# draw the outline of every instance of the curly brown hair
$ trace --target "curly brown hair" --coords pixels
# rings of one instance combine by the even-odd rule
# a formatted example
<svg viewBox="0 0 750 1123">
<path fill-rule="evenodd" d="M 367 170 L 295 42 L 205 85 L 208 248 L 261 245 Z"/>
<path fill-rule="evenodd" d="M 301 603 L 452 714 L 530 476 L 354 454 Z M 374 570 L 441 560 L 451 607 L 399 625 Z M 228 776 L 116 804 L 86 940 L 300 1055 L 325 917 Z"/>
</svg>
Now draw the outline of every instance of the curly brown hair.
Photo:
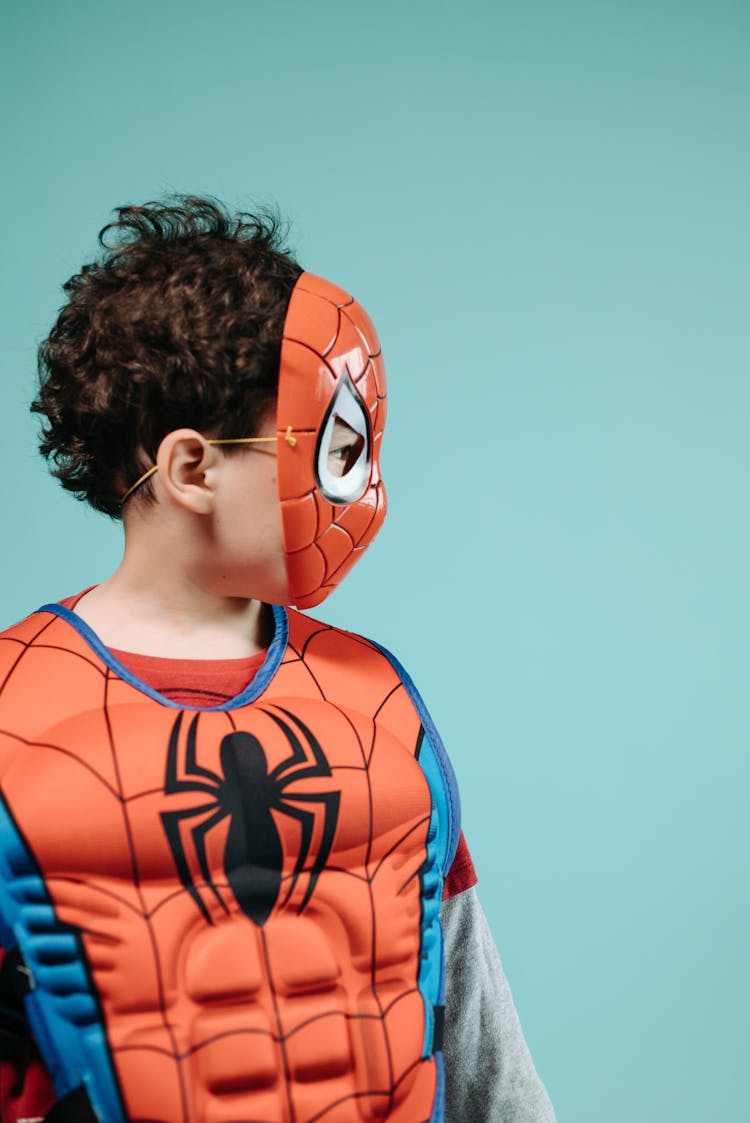
<svg viewBox="0 0 750 1123">
<path fill-rule="evenodd" d="M 283 323 L 291 293 L 302 270 L 283 246 L 280 222 L 273 213 L 231 213 L 213 198 L 177 195 L 166 200 L 116 208 L 117 219 L 103 228 L 98 239 L 105 252 L 102 260 L 86 265 L 63 286 L 69 299 L 39 351 L 40 390 L 30 409 L 44 417 L 39 448 L 64 488 L 111 517 L 120 517 L 122 492 L 154 462 L 160 441 L 172 430 L 186 425 L 214 437 L 253 436 L 276 395 Z M 141 499 L 153 498 L 150 480 L 139 489 Z"/>
</svg>

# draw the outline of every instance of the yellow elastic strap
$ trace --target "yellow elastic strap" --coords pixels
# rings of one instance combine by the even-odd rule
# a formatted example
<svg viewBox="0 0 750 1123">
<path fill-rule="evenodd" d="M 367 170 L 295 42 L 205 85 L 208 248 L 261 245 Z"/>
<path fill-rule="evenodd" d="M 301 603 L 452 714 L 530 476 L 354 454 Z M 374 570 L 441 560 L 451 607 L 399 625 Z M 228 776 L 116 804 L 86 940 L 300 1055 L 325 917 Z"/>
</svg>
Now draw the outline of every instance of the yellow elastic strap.
<svg viewBox="0 0 750 1123">
<path fill-rule="evenodd" d="M 120 501 L 120 505 L 122 506 L 132 493 L 137 489 L 157 471 L 157 466 L 155 464 L 141 476 L 128 490 L 123 496 Z"/>
<path fill-rule="evenodd" d="M 268 443 L 277 441 L 277 436 L 271 437 L 227 438 L 206 438 L 206 443 L 214 445 L 233 444 Z M 120 501 L 121 507 L 132 493 L 136 490 L 158 470 L 158 466 L 154 465 L 149 469 L 129 488 Z M 293 433 L 292 427 L 288 426 L 285 435 L 286 442 L 292 447 L 296 446 L 297 440 Z"/>
</svg>

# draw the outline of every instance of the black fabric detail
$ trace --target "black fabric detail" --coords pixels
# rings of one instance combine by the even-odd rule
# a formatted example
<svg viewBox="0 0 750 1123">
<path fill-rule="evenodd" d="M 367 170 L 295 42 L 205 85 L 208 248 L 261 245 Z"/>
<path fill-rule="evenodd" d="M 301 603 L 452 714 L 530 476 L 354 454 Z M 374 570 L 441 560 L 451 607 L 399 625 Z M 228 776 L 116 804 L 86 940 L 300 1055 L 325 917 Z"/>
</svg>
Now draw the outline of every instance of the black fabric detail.
<svg viewBox="0 0 750 1123">
<path fill-rule="evenodd" d="M 10 1060 L 17 1056 L 29 1038 L 29 1028 L 24 1006 L 24 999 L 31 989 L 29 975 L 19 948 L 5 953 L 0 970 L 0 1060 Z"/>
<path fill-rule="evenodd" d="M 432 1049 L 433 1053 L 443 1049 L 445 1017 L 445 1005 L 438 1005 L 433 1007 L 434 1015 L 434 1024 L 433 1045 Z"/>
<path fill-rule="evenodd" d="M 58 1101 L 44 1118 L 44 1123 L 100 1123 L 92 1106 L 85 1085 L 80 1085 Z"/>
<path fill-rule="evenodd" d="M 19 947 L 17 947 L 5 953 L 0 971 L 0 1000 L 20 1007 L 24 998 L 31 991 L 31 984 L 30 975 Z"/>
<path fill-rule="evenodd" d="M 5 1061 L 11 1060 L 16 1057 L 23 1047 L 28 1037 L 29 1029 L 27 1020 L 23 1014 L 0 1002 L 0 1060 Z"/>
</svg>

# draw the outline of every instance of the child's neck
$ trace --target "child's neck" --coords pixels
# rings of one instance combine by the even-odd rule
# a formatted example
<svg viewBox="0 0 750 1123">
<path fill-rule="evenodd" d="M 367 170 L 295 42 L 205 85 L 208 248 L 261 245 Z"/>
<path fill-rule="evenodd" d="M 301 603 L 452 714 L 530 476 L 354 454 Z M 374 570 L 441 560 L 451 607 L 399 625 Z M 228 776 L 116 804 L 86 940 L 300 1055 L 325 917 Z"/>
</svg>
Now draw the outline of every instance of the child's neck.
<svg viewBox="0 0 750 1123">
<path fill-rule="evenodd" d="M 77 604 L 75 611 L 96 633 L 105 645 L 118 650 L 165 658 L 218 659 L 243 658 L 257 653 L 269 645 L 274 630 L 271 610 L 259 600 L 221 597 L 181 580 L 179 573 L 158 566 L 146 581 L 124 563 L 112 576 L 88 592 Z"/>
</svg>

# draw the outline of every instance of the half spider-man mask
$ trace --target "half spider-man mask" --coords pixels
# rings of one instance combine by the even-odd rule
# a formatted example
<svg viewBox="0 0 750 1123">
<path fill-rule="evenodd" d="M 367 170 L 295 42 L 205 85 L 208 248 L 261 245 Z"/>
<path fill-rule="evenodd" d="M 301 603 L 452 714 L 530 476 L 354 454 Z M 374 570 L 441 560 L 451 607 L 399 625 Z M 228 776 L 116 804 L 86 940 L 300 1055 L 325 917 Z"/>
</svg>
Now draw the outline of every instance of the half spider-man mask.
<svg viewBox="0 0 750 1123">
<path fill-rule="evenodd" d="M 379 467 L 379 455 L 386 413 L 386 384 L 378 337 L 366 312 L 352 297 L 333 284 L 307 272 L 302 274 L 293 290 L 284 325 L 280 365 L 277 412 L 279 489 L 291 602 L 304 609 L 318 604 L 331 592 L 365 550 L 382 525 L 386 510 L 386 498 Z"/>
</svg>

